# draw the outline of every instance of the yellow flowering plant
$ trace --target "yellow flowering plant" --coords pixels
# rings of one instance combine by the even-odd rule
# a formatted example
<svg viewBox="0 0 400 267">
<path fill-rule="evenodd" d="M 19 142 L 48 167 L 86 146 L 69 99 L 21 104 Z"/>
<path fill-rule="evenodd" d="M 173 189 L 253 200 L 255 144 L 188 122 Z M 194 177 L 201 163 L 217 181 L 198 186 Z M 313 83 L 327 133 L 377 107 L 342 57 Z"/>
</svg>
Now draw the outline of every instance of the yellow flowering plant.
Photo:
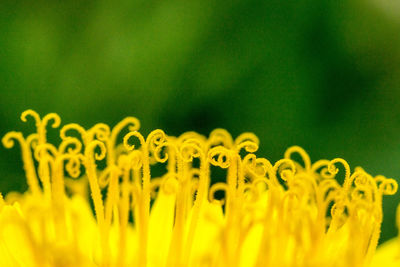
<svg viewBox="0 0 400 267">
<path fill-rule="evenodd" d="M 393 195 L 397 189 L 397 181 L 381 176 L 373 177 L 359 167 L 352 172 L 347 162 L 341 159 L 311 161 L 307 153 L 298 146 L 290 147 L 281 159 L 274 163 L 255 154 L 259 146 L 259 139 L 253 133 L 243 133 L 234 139 L 226 130 L 216 129 L 207 137 L 194 132 L 187 132 L 178 137 L 168 136 L 161 130 L 155 130 L 145 137 L 139 131 L 140 123 L 135 117 L 127 117 L 112 128 L 101 122 L 88 129 L 74 123 L 63 126 L 60 130 L 61 141 L 57 146 L 47 141 L 47 125 L 57 129 L 60 125 L 60 117 L 53 112 L 41 118 L 35 111 L 27 110 L 20 115 L 23 121 L 33 117 L 37 131 L 25 137 L 19 132 L 9 132 L 2 138 L 3 146 L 10 148 L 19 143 L 22 153 L 23 164 L 29 189 L 23 194 L 12 192 L 0 198 L 0 266 L 220 266 L 368 266 L 372 261 L 379 238 L 382 219 L 382 195 Z M 344 181 L 341 185 L 337 180 L 338 175 L 344 175 Z M 156 167 L 161 175 L 154 175 Z"/>
</svg>

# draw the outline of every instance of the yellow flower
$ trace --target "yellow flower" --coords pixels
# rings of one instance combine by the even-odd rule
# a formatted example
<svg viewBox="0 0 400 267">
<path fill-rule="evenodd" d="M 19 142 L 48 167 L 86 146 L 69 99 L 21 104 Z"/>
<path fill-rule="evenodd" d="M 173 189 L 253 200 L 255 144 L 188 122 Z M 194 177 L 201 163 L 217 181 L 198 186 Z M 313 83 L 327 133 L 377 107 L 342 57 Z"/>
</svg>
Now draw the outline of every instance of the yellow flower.
<svg viewBox="0 0 400 267">
<path fill-rule="evenodd" d="M 145 137 L 139 132 L 139 121 L 132 117 L 125 118 L 112 129 L 100 122 L 88 130 L 76 124 L 68 124 L 60 129 L 61 143 L 57 146 L 47 142 L 46 128 L 51 121 L 53 129 L 60 126 L 60 118 L 54 112 L 41 118 L 35 111 L 27 110 L 20 117 L 25 122 L 30 115 L 36 123 L 37 132 L 24 138 L 21 132 L 9 132 L 2 140 L 5 147 L 11 148 L 17 140 L 20 145 L 29 190 L 23 194 L 9 193 L 4 199 L 0 196 L 0 266 L 366 266 L 371 262 L 379 237 L 382 218 L 382 196 L 396 193 L 398 183 L 382 176 L 372 177 L 359 167 L 352 172 L 344 159 L 320 160 L 312 163 L 304 150 L 296 146 L 289 148 L 282 159 L 273 164 L 266 159 L 255 156 L 259 143 L 255 134 L 245 133 L 235 139 L 225 130 L 215 129 L 208 138 L 194 132 L 188 132 L 178 137 L 167 136 L 162 130 L 155 130 Z M 338 177 L 344 179 L 342 186 L 336 181 Z M 293 157 L 301 159 L 298 163 Z"/>
</svg>

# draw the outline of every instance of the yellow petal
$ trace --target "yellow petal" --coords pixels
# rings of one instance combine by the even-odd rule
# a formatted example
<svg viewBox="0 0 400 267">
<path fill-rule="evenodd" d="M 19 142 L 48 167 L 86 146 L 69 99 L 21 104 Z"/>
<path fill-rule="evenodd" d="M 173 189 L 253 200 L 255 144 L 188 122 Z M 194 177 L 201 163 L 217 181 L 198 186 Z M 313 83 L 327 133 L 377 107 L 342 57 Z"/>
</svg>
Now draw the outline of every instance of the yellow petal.
<svg viewBox="0 0 400 267">
<path fill-rule="evenodd" d="M 19 209 L 18 204 L 14 204 L 13 206 L 7 205 L 3 207 L 0 213 L 0 266 L 21 266 L 32 267 L 36 266 L 37 259 L 35 257 L 35 253 L 33 250 L 32 241 L 32 237 L 24 222 L 24 219 L 21 215 Z"/>
<path fill-rule="evenodd" d="M 160 190 L 157 198 L 152 208 L 149 221 L 149 233 L 148 246 L 153 249 L 148 249 L 148 254 L 149 266 L 165 266 L 167 258 L 169 247 L 171 240 L 174 221 L 175 213 L 175 194 L 167 194 Z"/>
<path fill-rule="evenodd" d="M 191 255 L 190 266 L 196 267 L 205 266 L 213 266 L 213 261 L 220 253 L 220 241 L 222 232 L 221 232 L 224 222 L 222 208 L 217 204 L 210 203 L 207 201 L 205 201 L 202 206 L 202 210 L 200 212 L 198 221 L 196 229 L 194 236 L 193 244 Z"/>
<path fill-rule="evenodd" d="M 375 254 L 371 264 L 371 267 L 378 267 L 382 266 L 387 267 L 396 267 L 400 266 L 400 242 L 398 238 L 395 238 L 388 241 L 387 241 L 378 247 Z"/>
</svg>

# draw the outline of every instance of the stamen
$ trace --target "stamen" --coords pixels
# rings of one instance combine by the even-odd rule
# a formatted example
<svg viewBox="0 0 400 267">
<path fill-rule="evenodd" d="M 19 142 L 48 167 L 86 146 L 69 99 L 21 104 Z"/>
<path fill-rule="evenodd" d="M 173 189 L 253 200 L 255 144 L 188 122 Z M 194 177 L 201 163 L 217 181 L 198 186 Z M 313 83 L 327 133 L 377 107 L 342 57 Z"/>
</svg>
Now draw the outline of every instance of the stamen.
<svg viewBox="0 0 400 267">
<path fill-rule="evenodd" d="M 39 186 L 34 164 L 32 158 L 31 148 L 30 146 L 32 142 L 34 136 L 31 135 L 30 142 L 29 142 L 23 138 L 22 133 L 18 132 L 8 132 L 2 139 L 3 146 L 9 149 L 14 146 L 14 139 L 18 141 L 21 147 L 22 156 L 24 169 L 25 171 L 28 186 L 31 191 L 33 195 L 39 195 L 41 192 Z"/>
<path fill-rule="evenodd" d="M 91 194 L 94 205 L 95 212 L 100 232 L 101 244 L 103 255 L 103 259 L 104 265 L 109 265 L 109 259 L 108 230 L 106 226 L 104 214 L 104 208 L 102 196 L 98 182 L 96 170 L 96 165 L 95 160 L 101 160 L 105 158 L 106 154 L 106 148 L 104 144 L 100 141 L 94 140 L 85 148 L 85 157 L 83 160 L 84 165 L 85 165 L 91 191 Z M 96 153 L 95 150 L 96 147 L 100 148 L 100 154 Z"/>
</svg>

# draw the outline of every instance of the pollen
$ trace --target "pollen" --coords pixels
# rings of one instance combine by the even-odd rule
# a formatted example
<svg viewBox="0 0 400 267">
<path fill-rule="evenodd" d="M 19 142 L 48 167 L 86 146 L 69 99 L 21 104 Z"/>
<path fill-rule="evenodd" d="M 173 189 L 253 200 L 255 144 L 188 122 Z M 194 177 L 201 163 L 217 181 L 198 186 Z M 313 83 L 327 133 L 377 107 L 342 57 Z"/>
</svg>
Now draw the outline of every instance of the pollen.
<svg viewBox="0 0 400 267">
<path fill-rule="evenodd" d="M 35 122 L 36 132 L 26 136 L 19 132 L 8 132 L 1 141 L 7 149 L 19 144 L 28 187 L 25 193 L 11 192 L 0 196 L 0 266 L 99 266 L 103 267 L 120 266 L 238 266 L 367 266 L 371 263 L 379 238 L 382 219 L 382 195 L 393 195 L 397 190 L 396 180 L 380 176 L 372 176 L 359 167 L 351 171 L 349 164 L 341 158 L 312 162 L 308 154 L 298 146 L 288 148 L 282 158 L 275 163 L 256 155 L 260 141 L 253 133 L 244 133 L 234 138 L 224 129 L 215 129 L 207 137 L 194 132 L 187 132 L 177 137 L 170 136 L 160 129 L 154 130 L 146 136 L 141 133 L 139 120 L 129 116 L 113 127 L 99 123 L 87 129 L 75 123 L 68 124 L 60 128 L 61 120 L 57 114 L 51 113 L 41 117 L 34 110 L 27 110 L 20 115 L 23 122 Z M 47 132 L 50 128 L 59 129 L 60 141 L 48 142 Z"/>
</svg>

